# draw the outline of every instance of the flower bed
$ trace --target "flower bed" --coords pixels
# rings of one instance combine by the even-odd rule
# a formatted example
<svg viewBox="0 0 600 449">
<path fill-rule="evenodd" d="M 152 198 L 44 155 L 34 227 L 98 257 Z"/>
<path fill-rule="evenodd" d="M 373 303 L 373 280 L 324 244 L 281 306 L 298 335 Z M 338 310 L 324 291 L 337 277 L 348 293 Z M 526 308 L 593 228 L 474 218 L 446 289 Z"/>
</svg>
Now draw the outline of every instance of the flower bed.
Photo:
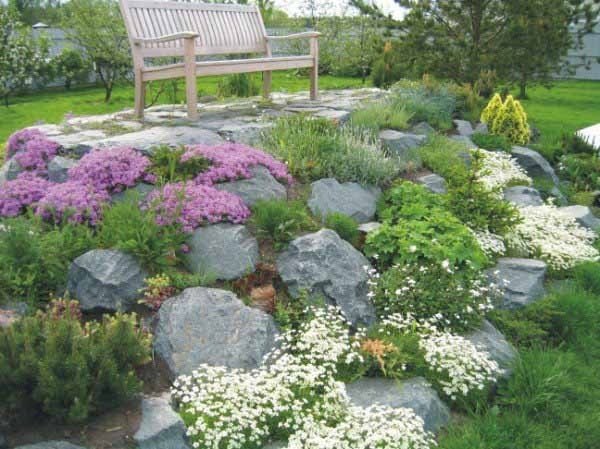
<svg viewBox="0 0 600 449">
<path fill-rule="evenodd" d="M 102 205 L 110 200 L 108 193 L 100 190 L 94 190 L 92 186 L 86 186 L 74 181 L 70 181 L 65 183 L 53 185 L 44 196 L 37 204 L 36 209 L 36 213 L 45 219 L 57 223 L 66 220 L 72 223 L 88 223 L 95 226 L 100 220 L 102 215 Z"/>
<path fill-rule="evenodd" d="M 22 213 L 29 206 L 33 205 L 43 198 L 53 183 L 39 177 L 33 173 L 21 173 L 15 180 L 6 182 L 0 189 L 0 216 L 5 217 L 13 217 Z"/>
<path fill-rule="evenodd" d="M 7 145 L 7 157 L 14 157 L 23 170 L 30 171 L 36 174 L 46 175 L 48 162 L 56 155 L 60 146 L 59 144 L 47 138 L 44 133 L 34 128 L 25 129 L 13 134 L 9 139 Z"/>
</svg>

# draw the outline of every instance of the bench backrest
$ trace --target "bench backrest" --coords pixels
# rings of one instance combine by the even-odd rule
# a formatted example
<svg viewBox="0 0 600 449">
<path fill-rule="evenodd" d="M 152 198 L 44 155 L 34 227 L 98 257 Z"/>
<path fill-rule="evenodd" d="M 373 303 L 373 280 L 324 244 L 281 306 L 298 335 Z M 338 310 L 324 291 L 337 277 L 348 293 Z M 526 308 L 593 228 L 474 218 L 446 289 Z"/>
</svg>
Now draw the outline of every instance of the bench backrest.
<svg viewBox="0 0 600 449">
<path fill-rule="evenodd" d="M 195 45 L 197 55 L 213 55 L 239 53 L 265 53 L 267 49 L 265 27 L 257 5 L 213 4 L 194 2 L 168 1 L 120 0 L 121 10 L 130 40 L 136 38 L 154 38 L 179 32 L 190 31 L 198 33 Z M 135 52 L 140 52 L 142 57 L 181 56 L 183 52 L 183 39 L 164 43 L 144 44 L 137 46 L 138 50 L 132 45 Z"/>
</svg>

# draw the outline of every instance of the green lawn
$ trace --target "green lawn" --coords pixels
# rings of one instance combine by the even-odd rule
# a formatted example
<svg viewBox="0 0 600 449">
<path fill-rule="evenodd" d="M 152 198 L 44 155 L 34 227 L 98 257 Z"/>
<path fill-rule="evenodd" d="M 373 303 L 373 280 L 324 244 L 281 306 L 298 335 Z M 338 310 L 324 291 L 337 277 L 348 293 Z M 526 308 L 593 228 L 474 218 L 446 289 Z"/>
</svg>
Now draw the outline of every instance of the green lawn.
<svg viewBox="0 0 600 449">
<path fill-rule="evenodd" d="M 563 133 L 571 133 L 577 130 L 600 122 L 600 81 L 570 81 L 557 81 L 553 88 L 549 90 L 543 87 L 536 87 L 529 90 L 529 99 L 522 102 L 529 117 L 530 122 L 540 129 L 542 135 L 541 146 L 553 145 L 559 139 Z"/>
<path fill-rule="evenodd" d="M 133 87 L 129 85 L 115 87 L 109 104 L 104 102 L 104 89 L 95 87 L 80 88 L 69 91 L 58 89 L 12 98 L 9 107 L 0 106 L 0 142 L 4 142 L 11 133 L 24 127 L 33 125 L 41 121 L 48 123 L 60 123 L 68 112 L 76 115 L 109 113 L 133 107 Z M 309 77 L 298 76 L 290 72 L 273 72 L 273 90 L 294 92 L 309 89 Z M 321 89 L 337 89 L 361 86 L 361 80 L 356 78 L 323 76 L 319 80 Z M 217 83 L 224 77 L 207 77 L 198 79 L 198 89 L 199 95 L 215 94 L 217 90 Z M 167 94 L 163 94 L 159 99 L 158 103 L 170 103 L 174 101 Z M 179 102 L 183 101 L 183 85 L 179 85 Z M 260 85 L 260 77 L 255 75 L 258 84 Z"/>
</svg>

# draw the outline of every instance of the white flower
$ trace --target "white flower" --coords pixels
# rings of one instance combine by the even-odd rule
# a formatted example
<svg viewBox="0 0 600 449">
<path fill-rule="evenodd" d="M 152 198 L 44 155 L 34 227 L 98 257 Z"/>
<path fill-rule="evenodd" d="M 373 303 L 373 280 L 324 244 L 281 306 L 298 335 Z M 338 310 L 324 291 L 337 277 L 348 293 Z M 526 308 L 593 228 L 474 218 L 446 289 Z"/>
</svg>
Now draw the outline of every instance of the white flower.
<svg viewBox="0 0 600 449">
<path fill-rule="evenodd" d="M 511 155 L 503 152 L 494 152 L 481 149 L 471 151 L 479 153 L 482 157 L 482 166 L 478 172 L 477 177 L 486 188 L 491 191 L 501 190 L 505 187 L 519 183 L 529 185 L 533 182 L 531 179 Z"/>
<path fill-rule="evenodd" d="M 415 245 L 411 245 L 409 248 L 409 252 L 413 253 L 416 252 L 417 248 Z"/>
</svg>

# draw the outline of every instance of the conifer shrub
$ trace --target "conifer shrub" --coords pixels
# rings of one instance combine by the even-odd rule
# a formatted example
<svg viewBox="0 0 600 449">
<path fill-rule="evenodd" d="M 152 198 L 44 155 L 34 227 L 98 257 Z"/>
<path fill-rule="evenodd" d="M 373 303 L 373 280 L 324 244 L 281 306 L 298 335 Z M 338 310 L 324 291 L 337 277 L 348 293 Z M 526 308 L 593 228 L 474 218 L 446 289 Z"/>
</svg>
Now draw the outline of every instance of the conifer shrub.
<svg viewBox="0 0 600 449">
<path fill-rule="evenodd" d="M 58 299 L 52 302 L 47 310 L 19 320 L 9 327 L 0 330 L 0 412 L 14 418 L 40 411 L 58 422 L 82 422 L 92 415 L 116 406 L 140 391 L 141 384 L 134 370 L 150 360 L 151 337 L 139 327 L 135 314 L 105 315 L 100 321 L 80 322 L 81 315 L 77 302 Z"/>
<path fill-rule="evenodd" d="M 500 95 L 496 94 L 489 103 L 482 113 L 481 117 L 481 121 L 487 124 L 491 133 L 495 135 L 500 135 L 506 137 L 512 144 L 527 144 L 530 139 L 530 130 L 527 119 L 527 116 L 520 102 L 509 94 L 503 104 Z"/>
</svg>

